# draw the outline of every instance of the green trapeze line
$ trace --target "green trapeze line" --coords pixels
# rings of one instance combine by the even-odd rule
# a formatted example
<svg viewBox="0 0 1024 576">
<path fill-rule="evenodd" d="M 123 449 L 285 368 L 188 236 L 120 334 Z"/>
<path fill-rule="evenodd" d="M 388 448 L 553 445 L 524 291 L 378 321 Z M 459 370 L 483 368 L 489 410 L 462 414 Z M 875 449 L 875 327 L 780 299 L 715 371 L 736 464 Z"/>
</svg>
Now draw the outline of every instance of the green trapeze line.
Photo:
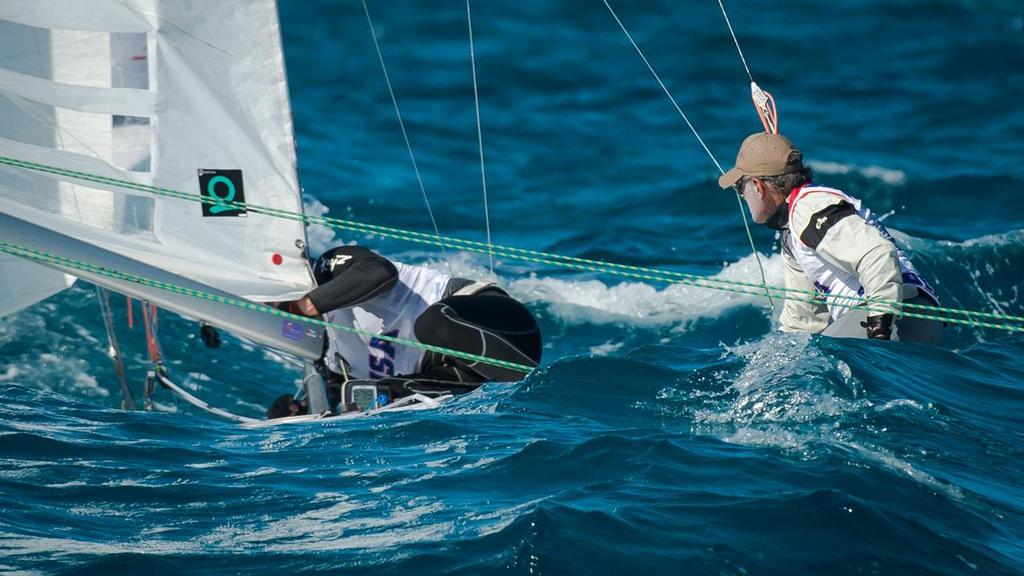
<svg viewBox="0 0 1024 576">
<path fill-rule="evenodd" d="M 64 257 L 2 241 L 0 241 L 0 251 L 39 262 L 51 264 L 88 272 L 197 298 L 240 307 L 327 328 L 332 328 L 408 346 L 477 362 L 484 363 L 528 374 L 534 369 L 533 367 L 423 343 L 375 333 L 317 319 L 290 313 L 260 304 L 232 298 L 225 297 L 107 268 L 78 260 Z"/>
<path fill-rule="evenodd" d="M 877 300 L 859 296 L 821 295 L 817 292 L 741 281 L 710 278 L 704 276 L 560 255 L 449 237 L 440 237 L 418 232 L 327 217 L 310 216 L 278 209 L 208 197 L 86 173 L 0 156 L 1 164 L 85 180 L 184 200 L 247 210 L 251 212 L 366 234 L 374 234 L 411 242 L 492 254 L 508 258 L 560 267 L 670 283 L 675 283 L 728 291 L 724 286 L 739 286 L 758 289 L 759 293 L 745 292 L 741 293 L 764 297 L 774 293 L 784 299 L 819 304 L 831 301 L 834 306 L 855 307 L 837 301 L 849 300 L 869 305 L 873 304 L 915 309 L 1014 322 L 1024 322 L 1024 317 L 919 304 Z M 810 296 L 812 300 L 788 297 L 786 293 Z M 937 318 L 933 316 L 913 316 L 908 312 L 902 312 L 903 316 Z M 940 317 L 944 321 L 963 324 L 947 317 Z"/>
<path fill-rule="evenodd" d="M 744 282 L 709 278 L 697 275 L 624 265 L 503 246 L 489 245 L 475 241 L 432 236 L 422 233 L 332 218 L 316 217 L 255 205 L 204 197 L 183 192 L 54 167 L 0 156 L 0 162 L 19 167 L 92 181 L 207 204 L 221 205 L 308 223 L 316 223 L 339 229 L 386 236 L 417 243 L 466 249 L 482 253 L 490 252 L 500 256 L 562 267 L 670 283 L 679 283 L 707 288 L 724 290 L 723 286 L 741 286 L 755 288 L 777 294 L 793 293 L 809 296 L 814 300 L 788 299 L 812 303 L 833 300 L 850 300 L 863 303 L 907 307 L 962 315 L 1013 321 L 1024 321 L 1022 317 L 917 304 L 873 300 L 860 296 L 836 296 L 828 295 L 823 298 L 816 292 Z M 851 307 L 834 301 L 833 305 Z M 575 262 L 586 266 L 570 265 Z M 741 292 L 757 296 L 762 294 Z M 667 277 L 672 277 L 684 280 L 678 281 Z"/>
<path fill-rule="evenodd" d="M 504 246 L 490 245 L 475 241 L 433 236 L 417 232 L 332 218 L 308 216 L 283 210 L 208 197 L 85 173 L 0 156 L 0 162 L 24 168 L 106 184 L 206 204 L 219 205 L 309 223 L 315 223 L 338 229 L 379 235 L 417 243 L 458 248 L 537 263 L 663 282 L 688 284 L 713 289 L 722 289 L 718 286 L 699 283 L 720 284 L 724 286 L 742 286 L 763 289 L 766 295 L 789 292 L 814 297 L 816 303 L 830 300 L 851 300 L 867 303 L 870 299 L 859 296 L 822 296 L 815 292 L 746 282 L 717 279 L 691 274 L 625 265 Z M 917 304 L 874 301 L 879 304 L 899 304 L 903 306 L 1004 320 L 1024 321 L 1020 318 L 984 312 L 974 312 Z M 573 266 L 568 263 L 580 263 L 588 266 Z M 668 277 L 692 281 L 679 282 Z M 634 272 L 626 274 L 614 270 Z"/>
<path fill-rule="evenodd" d="M 688 279 L 720 284 L 765 288 L 764 284 L 710 278 L 699 275 L 620 264 L 499 245 L 488 245 L 482 242 L 434 235 L 371 224 L 326 217 L 311 216 L 273 208 L 193 194 L 35 163 L 0 156 L 0 163 L 28 169 L 100 183 L 199 203 L 247 210 L 251 212 L 366 234 L 374 234 L 422 244 L 458 248 L 485 254 L 500 250 L 503 257 L 543 263 L 561 267 L 565 265 L 562 261 L 580 263 L 607 269 L 617 269 L 637 272 L 663 274 L 668 277 Z M 816 292 L 780 287 L 774 289 L 816 296 Z M 672 279 L 660 278 L 662 282 L 673 283 Z"/>
<path fill-rule="evenodd" d="M 400 344 L 528 373 L 534 369 L 528 366 L 421 343 L 419 342 L 381 335 L 345 326 L 311 318 L 292 314 L 259 304 L 215 295 L 119 271 L 5 242 L 0 241 L 0 250 L 9 253 L 38 261 L 54 264 L 107 276 L 203 299 L 219 302 L 325 327 L 331 327 L 354 333 L 378 338 Z M 948 322 L 958 324 L 1017 332 L 1024 332 L 1024 327 L 994 324 L 974 320 L 954 319 L 908 312 L 900 314 L 907 317 Z M 762 295 L 762 291 L 754 288 L 747 290 L 740 288 L 721 288 L 722 290 L 739 294 L 757 296 Z M 875 308 L 868 306 L 868 311 L 889 312 L 888 308 Z M 813 298 L 804 299 L 789 297 L 794 300 L 811 303 L 818 301 Z M 857 308 L 861 306 L 836 303 L 836 305 L 851 308 Z"/>
</svg>

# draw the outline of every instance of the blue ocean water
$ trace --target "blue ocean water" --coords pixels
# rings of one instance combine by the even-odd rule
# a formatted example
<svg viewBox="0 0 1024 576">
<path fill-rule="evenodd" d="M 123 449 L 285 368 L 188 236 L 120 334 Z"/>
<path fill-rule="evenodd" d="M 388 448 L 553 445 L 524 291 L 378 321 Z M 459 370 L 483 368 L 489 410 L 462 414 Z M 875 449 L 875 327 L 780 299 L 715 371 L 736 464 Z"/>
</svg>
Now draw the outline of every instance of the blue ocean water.
<svg viewBox="0 0 1024 576">
<path fill-rule="evenodd" d="M 514 574 L 1017 574 L 1024 572 L 1024 336 L 952 326 L 945 347 L 783 335 L 766 300 L 554 269 L 498 259 L 496 277 L 539 315 L 546 340 L 544 366 L 522 382 L 489 384 L 437 411 L 250 431 L 158 396 L 161 412 L 123 412 L 92 287 L 84 284 L 3 321 L 0 341 L 0 571 L 29 574 L 509 573 Z M 757 80 L 778 99 L 782 130 L 801 146 L 824 184 L 842 188 L 883 215 L 949 306 L 1023 315 L 1024 189 L 1024 8 L 1016 1 L 855 0 L 838 2 L 730 2 L 730 15 Z M 716 188 L 717 172 L 600 1 L 474 2 L 473 19 L 492 233 L 496 243 L 754 282 L 759 276 L 733 197 Z M 431 230 L 359 1 L 284 1 L 280 7 L 303 184 L 311 212 L 418 230 Z M 440 229 L 446 235 L 484 239 L 484 214 L 464 2 L 370 2 L 379 38 Z M 749 103 L 747 78 L 715 3 L 660 0 L 612 4 L 721 163 L 730 165 L 740 139 L 761 127 Z M 257 417 L 274 396 L 292 390 L 299 374 L 288 362 L 227 334 L 219 351 L 202 347 L 194 324 L 164 313 L 160 333 L 171 373 L 195 394 L 229 410 Z M 447 266 L 440 253 L 390 240 L 344 236 L 312 229 L 314 248 L 357 240 L 398 260 Z M 114 300 L 131 383 L 141 385 L 147 366 L 141 330 L 124 327 L 124 302 Z M 781 261 L 772 231 L 753 229 L 771 283 L 781 284 Z M 489 278 L 486 257 L 450 252 L 447 259 L 459 274 Z"/>
</svg>

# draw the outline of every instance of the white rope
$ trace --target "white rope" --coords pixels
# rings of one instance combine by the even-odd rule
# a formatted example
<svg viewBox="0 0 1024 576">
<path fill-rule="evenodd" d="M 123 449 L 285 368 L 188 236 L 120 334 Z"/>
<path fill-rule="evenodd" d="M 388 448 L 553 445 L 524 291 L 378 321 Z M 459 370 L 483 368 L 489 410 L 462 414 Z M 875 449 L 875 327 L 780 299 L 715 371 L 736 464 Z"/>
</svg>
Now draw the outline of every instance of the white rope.
<svg viewBox="0 0 1024 576">
<path fill-rule="evenodd" d="M 470 0 L 466 0 L 467 18 L 468 27 L 473 85 L 477 130 L 484 205 L 486 233 L 490 271 L 493 276 L 494 272 L 493 253 L 491 249 L 491 233 L 485 168 L 483 143 L 478 91 L 478 87 L 475 63 L 475 55 L 470 4 Z"/>
<path fill-rule="evenodd" d="M 603 0 L 605 5 L 664 92 L 721 174 L 725 172 L 720 164 L 705 142 L 657 73 L 607 0 Z M 757 261 L 765 293 L 773 311 L 775 307 L 774 302 L 768 291 L 766 278 L 759 254 L 755 246 L 745 212 L 742 203 L 738 198 L 739 208 L 751 249 L 754 256 Z"/>
<path fill-rule="evenodd" d="M 158 372 L 156 376 L 162 386 L 174 393 L 190 404 L 209 413 L 231 420 L 242 423 L 257 423 L 262 421 L 260 420 L 235 414 L 213 406 L 188 392 L 170 380 L 162 374 Z"/>
<path fill-rule="evenodd" d="M 429 201 L 421 175 L 401 113 L 393 87 L 387 70 L 371 16 L 366 1 L 361 0 L 374 43 L 379 62 L 381 66 L 388 89 L 414 171 L 417 182 L 420 190 L 430 219 L 450 275 L 453 274 L 450 260 L 441 239 L 441 234 Z"/>
<path fill-rule="evenodd" d="M 722 13 L 737 50 L 743 65 L 751 82 L 751 83 L 755 83 L 751 72 L 743 53 L 726 11 L 722 0 L 718 0 Z"/>
</svg>

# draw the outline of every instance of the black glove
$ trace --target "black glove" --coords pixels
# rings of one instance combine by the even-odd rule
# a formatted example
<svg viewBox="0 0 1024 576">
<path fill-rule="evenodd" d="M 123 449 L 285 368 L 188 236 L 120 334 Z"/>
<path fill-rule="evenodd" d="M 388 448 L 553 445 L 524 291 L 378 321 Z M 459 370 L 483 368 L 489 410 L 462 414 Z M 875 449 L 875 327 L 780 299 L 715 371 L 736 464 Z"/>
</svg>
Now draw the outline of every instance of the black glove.
<svg viewBox="0 0 1024 576">
<path fill-rule="evenodd" d="M 866 329 L 867 337 L 871 339 L 891 340 L 892 327 L 894 316 L 890 313 L 879 315 L 866 317 L 866 321 L 859 324 Z"/>
<path fill-rule="evenodd" d="M 208 348 L 215 349 L 219 347 L 221 343 L 221 339 L 217 330 L 213 326 L 206 324 L 201 325 L 200 335 L 203 342 Z"/>
</svg>

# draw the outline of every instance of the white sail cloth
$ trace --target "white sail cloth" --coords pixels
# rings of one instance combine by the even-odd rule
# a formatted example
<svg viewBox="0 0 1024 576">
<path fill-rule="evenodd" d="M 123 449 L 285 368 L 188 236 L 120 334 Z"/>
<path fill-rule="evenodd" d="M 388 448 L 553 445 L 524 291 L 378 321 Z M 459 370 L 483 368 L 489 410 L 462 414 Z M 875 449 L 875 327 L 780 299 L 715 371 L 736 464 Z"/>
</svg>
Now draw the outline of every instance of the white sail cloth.
<svg viewBox="0 0 1024 576">
<path fill-rule="evenodd" d="M 29 306 L 69 287 L 74 283 L 75 277 L 63 273 L 7 254 L 0 254 L 0 296 L 0 318 Z"/>
<path fill-rule="evenodd" d="M 46 0 L 5 0 L 0 3 L 0 156 L 41 164 L 62 171 L 76 171 L 203 196 L 300 213 L 303 207 L 297 176 L 293 130 L 276 4 L 273 0 Z M 304 254 L 306 240 L 304 223 L 217 207 L 125 189 L 116 183 L 96 184 L 67 173 L 51 174 L 0 165 L 0 211 L 235 295 L 259 301 L 294 299 L 313 288 L 313 281 Z"/>
</svg>

